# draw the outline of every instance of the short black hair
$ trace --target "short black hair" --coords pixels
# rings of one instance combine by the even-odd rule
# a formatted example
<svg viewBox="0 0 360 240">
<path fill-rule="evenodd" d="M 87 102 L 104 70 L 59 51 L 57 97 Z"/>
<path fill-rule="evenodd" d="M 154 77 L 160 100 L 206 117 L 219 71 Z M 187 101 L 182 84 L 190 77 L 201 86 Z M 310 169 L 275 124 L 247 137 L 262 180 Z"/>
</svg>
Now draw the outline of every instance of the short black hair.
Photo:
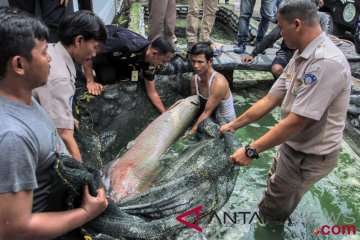
<svg viewBox="0 0 360 240">
<path fill-rule="evenodd" d="M 173 53 L 175 52 L 174 44 L 173 43 L 171 37 L 165 36 L 161 36 L 152 41 L 150 46 L 155 49 L 160 53 L 158 54 L 164 55 L 170 52 Z"/>
<path fill-rule="evenodd" d="M 36 39 L 41 41 L 43 40 L 47 40 L 49 35 L 48 30 L 45 24 L 40 20 L 23 11 L 13 7 L 0 7 L 0 51 L 1 55 L 0 60 L 0 80 L 5 76 L 8 62 L 15 56 L 18 55 L 30 61 L 32 60 L 31 52 L 36 44 Z"/>
<path fill-rule="evenodd" d="M 309 25 L 312 26 L 319 22 L 319 18 L 317 12 L 317 6 L 316 6 L 314 1 L 306 0 L 283 0 L 280 4 L 278 11 L 278 13 L 282 18 L 288 22 L 292 22 L 295 19 L 299 19 L 305 22 Z"/>
<path fill-rule="evenodd" d="M 204 42 L 201 42 L 197 43 L 191 48 L 190 53 L 191 56 L 196 55 L 204 54 L 207 61 L 208 61 L 215 56 L 214 55 L 213 51 L 209 45 L 208 43 Z"/>
<path fill-rule="evenodd" d="M 59 38 L 62 44 L 66 46 L 69 46 L 75 43 L 74 42 L 76 37 L 82 35 L 85 41 L 93 39 L 102 42 L 106 40 L 107 34 L 105 26 L 101 19 L 97 15 L 90 11 L 85 10 L 81 10 L 73 13 L 66 17 L 59 27 Z"/>
</svg>

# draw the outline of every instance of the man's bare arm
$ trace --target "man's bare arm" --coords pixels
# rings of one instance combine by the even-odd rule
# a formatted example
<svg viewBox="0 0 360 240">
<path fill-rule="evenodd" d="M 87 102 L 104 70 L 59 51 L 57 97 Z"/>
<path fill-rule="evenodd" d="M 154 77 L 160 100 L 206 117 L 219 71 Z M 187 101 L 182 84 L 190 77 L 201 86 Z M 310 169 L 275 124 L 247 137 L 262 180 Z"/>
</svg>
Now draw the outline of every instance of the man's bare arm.
<svg viewBox="0 0 360 240">
<path fill-rule="evenodd" d="M 282 99 L 279 97 L 269 94 L 257 102 L 244 113 L 229 123 L 222 126 L 220 129 L 221 132 L 231 131 L 233 132 L 237 130 L 237 129 L 247 125 L 260 119 L 270 112 L 272 110 L 278 105 L 281 103 Z"/>
<path fill-rule="evenodd" d="M 192 129 L 192 133 L 194 134 L 197 130 L 198 126 L 202 121 L 211 116 L 211 115 L 221 102 L 226 94 L 228 89 L 228 84 L 225 78 L 221 76 L 220 76 L 216 78 L 215 77 L 211 88 L 211 95 L 209 96 L 203 112 L 199 117 Z"/>
<path fill-rule="evenodd" d="M 85 187 L 83 193 L 83 199 L 80 207 L 69 211 L 38 213 L 32 213 L 33 194 L 33 190 L 26 190 L 14 193 L 4 193 L 0 194 L 0 239 L 5 239 L 9 240 L 16 239 L 51 239 L 62 235 L 74 229 L 79 227 L 97 216 L 108 206 L 104 189 L 99 189 L 97 197 L 93 197 L 90 195 L 87 187 Z"/>
<path fill-rule="evenodd" d="M 270 130 L 260 138 L 258 140 L 254 141 L 252 145 L 256 148 L 258 152 L 261 152 L 278 145 L 284 142 L 293 136 L 297 135 L 308 123 L 311 119 L 304 117 L 294 113 L 290 113 L 286 118 L 282 120 L 277 124 Z"/>
<path fill-rule="evenodd" d="M 294 113 L 290 113 L 286 118 L 282 120 L 264 135 L 249 145 L 257 150 L 258 153 L 262 152 L 273 147 L 278 145 L 284 142 L 293 136 L 297 135 L 308 123 L 311 119 L 298 115 Z M 244 148 L 240 148 L 234 153 L 231 156 L 233 162 L 240 165 L 248 165 L 252 162 L 250 158 L 246 157 L 245 153 Z"/>
<path fill-rule="evenodd" d="M 152 103 L 158 110 L 161 113 L 165 112 L 166 110 L 156 90 L 154 81 L 150 81 L 146 79 L 145 80 L 145 84 L 147 95 Z"/>
<path fill-rule="evenodd" d="M 57 128 L 59 135 L 63 141 L 67 149 L 74 159 L 81 161 L 81 156 L 79 148 L 77 143 L 74 137 L 74 130 L 70 129 Z"/>
<path fill-rule="evenodd" d="M 88 92 L 93 95 L 100 95 L 102 90 L 103 90 L 103 86 L 100 84 L 95 82 L 93 73 L 93 69 L 92 60 L 89 60 L 85 62 L 84 61 L 83 66 L 84 74 L 86 79 L 87 85 L 86 84 Z"/>
</svg>

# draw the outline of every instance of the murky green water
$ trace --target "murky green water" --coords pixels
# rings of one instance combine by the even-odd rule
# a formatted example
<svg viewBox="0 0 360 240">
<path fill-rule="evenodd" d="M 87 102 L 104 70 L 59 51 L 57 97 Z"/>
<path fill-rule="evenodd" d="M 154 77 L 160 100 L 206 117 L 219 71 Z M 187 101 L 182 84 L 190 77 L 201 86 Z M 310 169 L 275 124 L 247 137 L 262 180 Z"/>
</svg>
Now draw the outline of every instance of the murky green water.
<svg viewBox="0 0 360 240">
<path fill-rule="evenodd" d="M 242 212 L 240 219 L 235 224 L 228 220 L 225 224 L 214 218 L 212 222 L 203 228 L 202 234 L 190 228 L 183 233 L 177 239 L 222 239 L 226 240 L 241 239 L 271 240 L 290 239 L 360 239 L 360 157 L 355 154 L 347 144 L 343 142 L 338 165 L 328 176 L 316 184 L 305 195 L 300 203 L 291 216 L 292 224 L 287 223 L 284 228 L 264 227 L 257 223 L 257 217 L 251 219 L 257 211 L 257 206 L 262 196 L 266 185 L 267 175 L 275 149 L 271 149 L 261 154 L 261 158 L 254 161 L 252 165 L 241 169 L 233 194 L 218 216 L 222 218 L 224 213 L 232 214 L 236 212 Z M 240 129 L 236 133 L 243 143 L 249 143 L 261 136 L 280 120 L 280 110 L 276 108 L 273 112 L 260 121 Z M 251 106 L 263 93 L 246 93 L 242 91 L 240 95 L 234 93 L 234 101 L 237 115 L 239 115 Z M 215 26 L 211 37 L 215 41 L 225 44 L 233 44 L 237 41 Z M 345 225 L 355 225 L 357 234 L 348 234 L 338 233 L 339 227 Z M 330 234 L 314 234 L 314 230 L 319 229 L 326 224 L 329 228 L 323 229 Z M 182 36 L 177 36 L 180 45 L 186 45 L 186 39 Z M 184 21 L 179 19 L 177 25 L 182 26 Z"/>
<path fill-rule="evenodd" d="M 228 202 L 218 214 L 219 218 L 222 219 L 221 223 L 215 218 L 203 230 L 203 234 L 191 229 L 187 230 L 184 238 L 182 234 L 181 239 L 255 239 L 263 240 L 276 239 L 360 239 L 360 179 L 359 175 L 360 169 L 360 158 L 343 142 L 339 163 L 335 170 L 319 182 L 307 193 L 291 216 L 292 224 L 286 224 L 283 229 L 266 227 L 261 226 L 254 215 L 266 185 L 267 175 L 275 149 L 269 150 L 261 154 L 261 158 L 254 161 L 252 165 L 241 169 L 234 191 Z M 235 134 L 245 143 L 249 143 L 261 136 L 279 121 L 280 109 L 278 108 L 260 121 L 238 130 Z M 246 96 L 235 94 L 235 101 L 237 115 L 239 115 L 251 106 L 257 100 L 253 97 L 260 94 L 252 93 Z M 358 234 L 332 234 L 331 228 L 336 225 L 340 226 L 347 225 L 356 225 Z M 241 213 L 235 224 L 228 219 L 226 223 L 223 223 L 224 211 L 232 216 L 235 212 L 251 212 L 246 214 Z M 315 229 L 319 229 L 326 224 L 330 226 L 330 235 L 314 234 Z M 334 233 L 340 230 L 335 226 Z M 325 233 L 329 230 L 324 228 Z"/>
<path fill-rule="evenodd" d="M 261 154 L 261 158 L 254 161 L 252 165 L 241 169 L 233 194 L 218 216 L 223 219 L 224 212 L 231 214 L 235 212 L 251 212 L 245 215 L 245 225 L 244 223 L 244 213 L 240 214 L 240 220 L 233 224 L 228 218 L 227 223 L 219 222 L 216 218 L 200 233 L 190 229 L 180 239 L 223 239 L 227 240 L 240 239 L 254 239 L 258 240 L 279 239 L 360 239 L 360 157 L 355 154 L 347 144 L 343 142 L 338 165 L 330 174 L 315 185 L 304 197 L 291 216 L 292 224 L 286 224 L 283 229 L 264 227 L 258 225 L 256 215 L 250 223 L 251 218 L 257 211 L 257 207 L 266 186 L 267 175 L 275 149 L 271 149 Z M 261 136 L 280 120 L 280 109 L 275 109 L 273 112 L 260 121 L 238 130 L 235 134 L 245 143 L 249 143 Z M 262 94 L 258 92 L 245 93 L 243 90 L 240 95 L 235 93 L 234 99 L 237 115 L 239 115 L 251 106 Z M 333 226 L 343 226 L 346 225 L 356 225 L 358 234 L 333 234 L 331 230 Z M 212 36 L 213 40 L 227 44 L 231 44 L 235 42 L 220 29 L 215 27 Z M 315 229 L 321 230 L 321 226 L 329 225 L 330 229 L 324 228 L 325 233 L 329 231 L 329 235 L 314 234 Z M 180 39 L 180 44 L 186 44 L 185 39 Z M 337 233 L 339 229 L 335 227 L 333 233 Z M 238 78 L 234 74 L 234 79 Z"/>
</svg>

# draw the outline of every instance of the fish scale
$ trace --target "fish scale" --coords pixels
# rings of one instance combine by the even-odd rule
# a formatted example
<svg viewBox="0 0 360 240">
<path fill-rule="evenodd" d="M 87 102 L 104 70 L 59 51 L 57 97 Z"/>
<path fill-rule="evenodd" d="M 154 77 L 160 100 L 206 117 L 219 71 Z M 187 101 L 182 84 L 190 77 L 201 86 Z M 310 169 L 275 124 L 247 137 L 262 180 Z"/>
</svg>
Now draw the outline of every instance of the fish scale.
<svg viewBox="0 0 360 240">
<path fill-rule="evenodd" d="M 118 159 L 110 163 L 103 185 L 108 186 L 108 191 L 113 200 L 116 201 L 143 191 L 150 187 L 157 175 L 162 170 L 160 159 L 161 155 L 167 150 L 169 146 L 173 143 L 182 135 L 183 135 L 196 116 L 199 110 L 199 100 L 197 96 L 192 96 L 182 100 L 173 108 L 162 114 L 149 125 L 135 140 L 133 146 Z"/>
</svg>

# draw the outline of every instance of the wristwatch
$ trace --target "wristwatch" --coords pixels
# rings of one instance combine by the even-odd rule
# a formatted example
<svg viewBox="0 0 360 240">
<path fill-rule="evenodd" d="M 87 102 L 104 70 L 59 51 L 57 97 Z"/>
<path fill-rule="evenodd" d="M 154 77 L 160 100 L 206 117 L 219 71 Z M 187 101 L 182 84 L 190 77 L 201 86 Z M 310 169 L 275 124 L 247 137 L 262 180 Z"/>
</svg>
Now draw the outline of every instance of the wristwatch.
<svg viewBox="0 0 360 240">
<path fill-rule="evenodd" d="M 248 143 L 245 147 L 245 154 L 248 158 L 255 159 L 259 158 L 259 156 L 255 148 L 252 148 Z"/>
</svg>

